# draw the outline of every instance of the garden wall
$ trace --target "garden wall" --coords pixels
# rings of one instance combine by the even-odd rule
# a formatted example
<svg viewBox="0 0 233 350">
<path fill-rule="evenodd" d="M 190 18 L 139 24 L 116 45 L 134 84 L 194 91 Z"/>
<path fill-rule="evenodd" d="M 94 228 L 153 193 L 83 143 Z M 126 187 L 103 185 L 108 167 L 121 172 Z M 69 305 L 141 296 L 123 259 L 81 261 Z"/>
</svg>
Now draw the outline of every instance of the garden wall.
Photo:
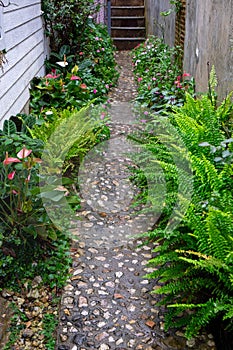
<svg viewBox="0 0 233 350">
<path fill-rule="evenodd" d="M 218 94 L 220 98 L 224 98 L 229 91 L 233 90 L 233 4 L 233 0 L 196 0 L 194 1 L 187 1 L 186 10 L 186 29 L 185 42 L 184 65 L 184 69 L 192 74 L 196 79 L 197 91 L 206 91 L 208 86 L 207 62 L 215 66 L 219 84 L 218 89 Z"/>
<path fill-rule="evenodd" d="M 196 80 L 196 87 L 198 92 L 203 92 L 207 91 L 208 85 L 208 77 L 207 62 L 215 67 L 218 79 L 218 85 L 217 92 L 220 99 L 224 98 L 233 88 L 233 0 L 182 0 L 183 5 L 186 5 L 185 20 L 184 61 L 184 70 L 192 74 Z M 160 12 L 171 8 L 170 0 L 145 0 L 147 24 L 147 35 L 153 34 L 162 37 L 164 31 L 164 38 L 166 43 L 170 45 L 174 45 L 175 39 L 175 32 L 179 27 L 174 13 L 164 18 L 160 16 Z M 183 37 L 181 44 L 183 47 Z M 176 37 L 176 43 L 178 38 Z"/>
<path fill-rule="evenodd" d="M 5 49 L 6 53 L 7 63 L 3 65 L 4 71 L 0 71 L 0 127 L 2 126 L 3 120 L 22 111 L 24 107 L 29 99 L 29 86 L 30 82 L 34 76 L 40 76 L 44 74 L 44 61 L 46 53 L 43 25 L 41 14 L 41 0 L 21 0 L 13 2 L 18 4 L 17 6 L 12 4 L 8 7 L 2 8 L 0 5 L 0 10 L 2 13 L 0 25 L 2 38 L 0 50 Z"/>
<path fill-rule="evenodd" d="M 170 1 L 168 0 L 145 0 L 145 8 L 146 22 L 147 36 L 151 35 L 155 35 L 159 37 L 164 37 L 166 43 L 173 47 L 175 38 L 175 13 L 173 13 L 167 17 L 161 16 L 159 12 L 165 11 L 171 8 Z"/>
</svg>

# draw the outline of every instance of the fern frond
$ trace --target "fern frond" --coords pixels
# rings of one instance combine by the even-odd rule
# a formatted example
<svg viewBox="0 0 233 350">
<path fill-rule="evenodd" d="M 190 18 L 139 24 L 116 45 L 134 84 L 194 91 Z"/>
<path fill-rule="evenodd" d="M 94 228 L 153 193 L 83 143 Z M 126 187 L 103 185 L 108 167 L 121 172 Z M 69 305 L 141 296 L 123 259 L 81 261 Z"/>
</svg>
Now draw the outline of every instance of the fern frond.
<svg viewBox="0 0 233 350">
<path fill-rule="evenodd" d="M 233 218 L 231 214 L 223 212 L 214 208 L 210 208 L 208 214 L 206 218 L 206 227 L 209 238 L 208 237 L 208 242 L 212 250 L 212 255 L 218 259 L 224 262 L 229 254 L 233 251 L 233 242 L 229 238 L 232 233 L 233 228 L 233 224 L 232 220 Z"/>
<path fill-rule="evenodd" d="M 199 178 L 201 182 L 207 186 L 208 184 L 209 186 L 209 190 L 210 192 L 214 191 L 218 191 L 221 185 L 222 184 L 217 171 L 215 167 L 212 163 L 212 162 L 207 159 L 203 154 L 201 158 L 200 158 L 196 156 L 192 156 L 191 159 L 192 165 L 194 170 L 196 174 Z"/>
<path fill-rule="evenodd" d="M 192 316 L 189 323 L 187 325 L 185 336 L 189 339 L 190 339 L 197 334 L 204 327 L 210 322 L 210 320 L 216 317 L 215 307 L 215 303 L 213 299 L 209 299 L 206 303 L 201 306 Z"/>
</svg>

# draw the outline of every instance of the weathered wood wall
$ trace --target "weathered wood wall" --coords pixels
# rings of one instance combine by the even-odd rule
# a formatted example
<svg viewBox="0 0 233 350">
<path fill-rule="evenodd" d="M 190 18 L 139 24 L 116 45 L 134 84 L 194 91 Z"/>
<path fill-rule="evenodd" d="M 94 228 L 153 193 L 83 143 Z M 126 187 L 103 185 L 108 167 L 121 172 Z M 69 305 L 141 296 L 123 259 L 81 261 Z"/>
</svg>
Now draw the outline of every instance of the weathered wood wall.
<svg viewBox="0 0 233 350">
<path fill-rule="evenodd" d="M 13 2 L 19 6 L 12 5 L 3 9 L 2 24 L 4 37 L 7 62 L 4 66 L 4 72 L 0 72 L 0 125 L 2 125 L 3 121 L 22 111 L 29 99 L 29 88 L 30 82 L 34 76 L 40 76 L 44 74 L 45 42 L 43 23 L 41 12 L 41 0 L 22 0 Z"/>
<path fill-rule="evenodd" d="M 197 92 L 207 92 L 208 84 L 207 61 L 211 66 L 214 65 L 216 70 L 219 84 L 217 90 L 219 99 L 223 99 L 233 88 L 233 0 L 181 0 L 185 5 L 185 22 L 183 16 L 181 16 L 182 26 L 186 29 L 184 30 L 185 36 L 181 32 L 182 46 L 184 42 L 184 70 L 195 76 Z M 164 25 L 164 38 L 166 43 L 170 45 L 174 45 L 175 31 L 177 40 L 177 28 L 178 30 L 177 20 L 179 16 L 176 17 L 174 13 L 164 19 L 160 17 L 160 12 L 170 8 L 170 0 L 145 0 L 147 19 L 147 35 L 153 34 L 162 37 L 163 33 L 160 27 Z"/>
<path fill-rule="evenodd" d="M 217 92 L 220 99 L 224 98 L 228 92 L 233 91 L 233 0 L 199 0 L 191 1 L 187 1 L 186 12 L 186 28 L 185 41 L 184 64 L 184 69 L 192 74 L 196 79 L 196 84 L 198 92 L 206 91 L 208 86 L 207 62 L 215 66 L 216 71 L 219 84 L 218 85 Z"/>
<path fill-rule="evenodd" d="M 160 13 L 167 10 L 171 8 L 170 1 L 168 0 L 145 0 L 145 12 L 146 18 L 147 36 L 151 35 L 155 35 L 159 37 L 164 37 L 165 42 L 171 46 L 173 46 L 175 41 L 175 13 L 173 13 L 167 17 L 160 16 Z"/>
</svg>

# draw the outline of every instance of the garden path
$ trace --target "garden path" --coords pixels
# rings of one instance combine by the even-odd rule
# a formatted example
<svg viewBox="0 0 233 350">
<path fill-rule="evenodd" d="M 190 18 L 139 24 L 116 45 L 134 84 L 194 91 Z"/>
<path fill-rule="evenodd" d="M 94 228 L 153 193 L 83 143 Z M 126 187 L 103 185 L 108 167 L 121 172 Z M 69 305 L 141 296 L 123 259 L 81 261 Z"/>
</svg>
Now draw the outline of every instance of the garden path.
<svg viewBox="0 0 233 350">
<path fill-rule="evenodd" d="M 137 117 L 132 108 L 131 102 L 136 95 L 136 87 L 133 76 L 129 52 L 116 52 L 116 58 L 120 68 L 120 76 L 118 86 L 109 94 L 111 120 L 110 124 L 111 138 L 94 148 L 86 157 L 80 171 L 80 193 L 82 200 L 82 208 L 79 214 L 80 220 L 77 224 L 77 228 L 73 230 L 74 237 L 71 251 L 73 260 L 71 274 L 63 293 L 60 311 L 56 350 L 116 349 L 120 350 L 133 349 L 152 350 L 177 349 L 214 350 L 214 345 L 211 335 L 204 334 L 197 338 L 190 341 L 186 341 L 181 331 L 164 332 L 163 310 L 156 307 L 158 296 L 149 293 L 158 287 L 155 282 L 142 277 L 152 270 L 147 265 L 148 260 L 152 257 L 150 246 L 140 246 L 143 240 L 131 236 L 148 230 L 156 221 L 152 213 L 143 214 L 131 206 L 132 200 L 138 189 L 128 180 L 129 174 L 128 167 L 134 165 L 129 154 L 139 150 L 127 141 L 127 135 L 139 126 L 135 123 Z"/>
</svg>

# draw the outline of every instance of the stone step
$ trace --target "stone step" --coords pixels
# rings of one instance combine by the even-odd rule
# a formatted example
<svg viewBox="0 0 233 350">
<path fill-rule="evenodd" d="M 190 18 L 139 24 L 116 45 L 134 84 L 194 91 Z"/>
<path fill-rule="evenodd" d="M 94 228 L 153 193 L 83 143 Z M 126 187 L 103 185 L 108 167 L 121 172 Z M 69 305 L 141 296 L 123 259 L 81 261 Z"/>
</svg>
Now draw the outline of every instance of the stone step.
<svg viewBox="0 0 233 350">
<path fill-rule="evenodd" d="M 111 20 L 111 26 L 114 27 L 145 27 L 145 18 L 143 17 L 112 17 Z"/>
<path fill-rule="evenodd" d="M 144 10 L 145 12 L 144 6 L 112 6 L 111 9 L 111 15 L 112 17 L 123 16 L 125 17 L 130 16 L 144 16 Z"/>
<path fill-rule="evenodd" d="M 112 6 L 126 6 L 124 5 L 129 6 L 144 6 L 144 0 L 128 0 L 126 3 L 126 0 L 112 0 L 111 3 Z"/>
<path fill-rule="evenodd" d="M 112 26 L 111 31 L 112 38 L 139 38 L 137 37 L 144 38 L 145 36 L 145 27 L 113 27 Z"/>
<path fill-rule="evenodd" d="M 133 37 L 135 38 L 130 37 L 128 38 L 113 38 L 114 45 L 115 45 L 118 50 L 130 50 L 134 48 L 140 44 L 141 43 L 145 41 L 145 38 L 143 37 L 137 37 L 139 38 Z"/>
</svg>

